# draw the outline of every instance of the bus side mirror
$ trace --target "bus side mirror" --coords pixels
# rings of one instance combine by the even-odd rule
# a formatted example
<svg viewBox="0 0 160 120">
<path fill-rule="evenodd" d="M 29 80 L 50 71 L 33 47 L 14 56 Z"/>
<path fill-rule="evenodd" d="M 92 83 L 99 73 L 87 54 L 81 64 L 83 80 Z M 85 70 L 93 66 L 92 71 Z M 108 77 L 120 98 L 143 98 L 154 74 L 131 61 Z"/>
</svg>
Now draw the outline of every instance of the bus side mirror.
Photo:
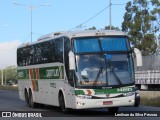
<svg viewBox="0 0 160 120">
<path fill-rule="evenodd" d="M 68 55 L 69 55 L 69 69 L 71 70 L 75 70 L 75 56 L 73 52 L 71 50 Z"/>
<path fill-rule="evenodd" d="M 136 60 L 137 66 L 138 67 L 142 66 L 142 55 L 139 49 L 135 48 L 134 47 L 134 52 L 136 56 Z"/>
</svg>

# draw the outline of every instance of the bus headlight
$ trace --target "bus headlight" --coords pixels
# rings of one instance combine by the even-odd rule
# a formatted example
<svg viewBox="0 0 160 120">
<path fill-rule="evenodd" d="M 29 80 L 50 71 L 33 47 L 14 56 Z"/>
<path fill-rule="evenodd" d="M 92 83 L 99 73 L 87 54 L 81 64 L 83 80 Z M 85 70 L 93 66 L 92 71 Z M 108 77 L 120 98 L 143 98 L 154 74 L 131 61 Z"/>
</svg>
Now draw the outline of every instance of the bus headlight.
<svg viewBox="0 0 160 120">
<path fill-rule="evenodd" d="M 93 96 L 85 95 L 78 95 L 77 97 L 81 99 L 91 99 L 92 97 Z"/>
<path fill-rule="evenodd" d="M 85 103 L 77 102 L 77 105 L 81 105 L 79 106 L 85 105 Z"/>
</svg>

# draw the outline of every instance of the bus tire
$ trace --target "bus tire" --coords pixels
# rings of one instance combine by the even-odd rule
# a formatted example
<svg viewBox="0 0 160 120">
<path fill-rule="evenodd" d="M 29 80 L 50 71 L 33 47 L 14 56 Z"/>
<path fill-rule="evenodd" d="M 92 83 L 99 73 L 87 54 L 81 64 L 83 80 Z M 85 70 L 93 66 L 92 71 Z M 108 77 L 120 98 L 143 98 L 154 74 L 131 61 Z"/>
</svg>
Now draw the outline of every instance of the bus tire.
<svg viewBox="0 0 160 120">
<path fill-rule="evenodd" d="M 64 96 L 62 92 L 60 92 L 59 97 L 59 105 L 61 109 L 62 112 L 67 113 L 68 113 L 68 109 L 66 108 L 65 103 Z"/>
<path fill-rule="evenodd" d="M 117 107 L 109 107 L 108 110 L 110 114 L 112 114 L 117 113 L 119 108 Z"/>
<path fill-rule="evenodd" d="M 25 100 L 27 104 L 28 107 L 29 105 L 29 98 L 27 90 L 25 88 L 24 96 L 25 94 Z"/>
<path fill-rule="evenodd" d="M 37 106 L 37 105 L 33 100 L 33 96 L 31 90 L 29 93 L 29 107 L 34 108 L 38 107 Z"/>
<path fill-rule="evenodd" d="M 136 92 L 135 95 L 135 100 L 134 107 L 138 107 L 140 103 L 140 97 L 139 93 Z"/>
</svg>

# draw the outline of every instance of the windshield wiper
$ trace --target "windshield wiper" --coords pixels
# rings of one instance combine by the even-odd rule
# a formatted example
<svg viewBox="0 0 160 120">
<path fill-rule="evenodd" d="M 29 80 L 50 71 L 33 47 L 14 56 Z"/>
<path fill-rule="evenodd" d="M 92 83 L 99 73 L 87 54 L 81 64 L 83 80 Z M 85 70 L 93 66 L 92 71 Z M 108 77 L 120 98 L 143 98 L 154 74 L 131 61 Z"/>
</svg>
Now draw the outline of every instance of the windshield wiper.
<svg viewBox="0 0 160 120">
<path fill-rule="evenodd" d="M 102 72 L 103 67 L 102 64 L 101 59 L 100 62 L 101 66 L 97 74 L 96 78 L 94 82 L 97 82 Z M 102 53 L 102 50 L 103 52 L 100 40 L 100 38 L 98 38 L 98 44 Z"/>
<path fill-rule="evenodd" d="M 94 82 L 96 83 L 97 82 L 99 78 L 101 73 L 102 73 L 103 66 L 101 66 L 97 74 L 96 78 Z"/>
<path fill-rule="evenodd" d="M 110 67 L 110 69 L 117 81 L 121 86 L 122 84 L 122 83 L 118 76 L 117 75 L 114 70 L 114 68 Z"/>
</svg>

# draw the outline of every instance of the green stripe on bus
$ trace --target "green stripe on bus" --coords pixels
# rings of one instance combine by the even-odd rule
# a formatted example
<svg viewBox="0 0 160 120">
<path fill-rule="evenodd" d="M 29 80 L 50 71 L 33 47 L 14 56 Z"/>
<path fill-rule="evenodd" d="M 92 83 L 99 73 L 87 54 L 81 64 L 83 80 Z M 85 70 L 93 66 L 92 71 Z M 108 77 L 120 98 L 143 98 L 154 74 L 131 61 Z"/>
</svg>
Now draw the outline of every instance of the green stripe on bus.
<svg viewBox="0 0 160 120">
<path fill-rule="evenodd" d="M 36 91 L 40 91 L 39 90 L 38 80 L 35 80 L 36 86 Z"/>
<path fill-rule="evenodd" d="M 107 94 L 112 94 L 123 93 L 134 92 L 135 91 L 135 87 L 119 87 L 121 88 L 117 88 L 105 89 L 93 89 L 94 93 L 94 95 Z M 82 90 L 75 90 L 75 95 L 85 95 L 85 90 L 86 90 L 88 89 L 84 89 Z"/>
<path fill-rule="evenodd" d="M 75 90 L 75 95 L 84 95 L 86 93 L 82 90 Z"/>
<path fill-rule="evenodd" d="M 18 75 L 18 79 L 29 79 L 29 69 L 22 69 L 24 70 L 19 70 L 17 71 Z"/>
<path fill-rule="evenodd" d="M 39 69 L 39 73 L 36 73 L 36 68 L 31 68 L 33 72 L 33 76 L 35 76 L 31 79 L 37 79 L 36 76 L 39 76 L 39 79 L 64 79 L 64 66 L 54 66 L 50 67 L 38 68 Z M 18 79 L 29 79 L 29 69 L 25 69 L 21 70 L 17 70 L 18 75 Z"/>
<path fill-rule="evenodd" d="M 40 79 L 60 79 L 64 79 L 64 69 L 63 71 L 64 67 L 63 66 L 59 67 L 60 66 L 53 66 L 55 67 L 51 67 L 39 68 L 39 71 Z M 62 75 L 62 78 L 61 77 Z"/>
</svg>

